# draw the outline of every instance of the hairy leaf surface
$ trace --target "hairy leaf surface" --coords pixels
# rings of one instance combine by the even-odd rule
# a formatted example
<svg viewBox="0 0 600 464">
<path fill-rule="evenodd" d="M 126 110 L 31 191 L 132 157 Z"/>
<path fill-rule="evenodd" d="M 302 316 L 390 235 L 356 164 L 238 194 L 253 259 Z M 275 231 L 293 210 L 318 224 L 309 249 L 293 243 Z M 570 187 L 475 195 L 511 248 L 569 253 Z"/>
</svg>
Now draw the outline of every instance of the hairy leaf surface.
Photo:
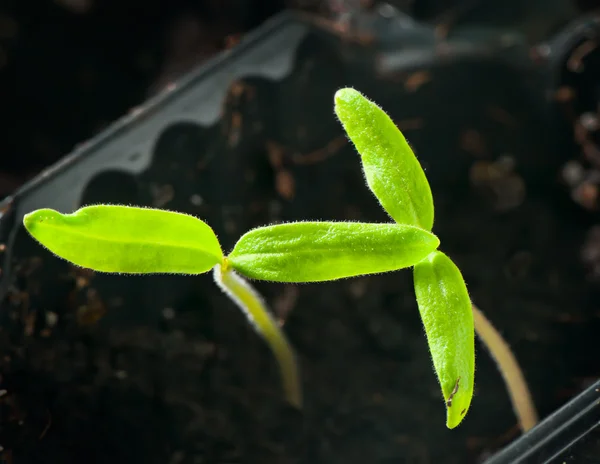
<svg viewBox="0 0 600 464">
<path fill-rule="evenodd" d="M 54 254 L 76 265 L 102 272 L 137 274 L 155 273 L 200 274 L 208 271 L 223 260 L 223 256 L 219 242 L 211 228 L 201 220 L 189 215 L 163 210 L 113 205 L 97 205 L 84 207 L 71 214 L 62 214 L 52 209 L 43 209 L 32 212 L 24 217 L 24 225 L 31 235 Z"/>
</svg>

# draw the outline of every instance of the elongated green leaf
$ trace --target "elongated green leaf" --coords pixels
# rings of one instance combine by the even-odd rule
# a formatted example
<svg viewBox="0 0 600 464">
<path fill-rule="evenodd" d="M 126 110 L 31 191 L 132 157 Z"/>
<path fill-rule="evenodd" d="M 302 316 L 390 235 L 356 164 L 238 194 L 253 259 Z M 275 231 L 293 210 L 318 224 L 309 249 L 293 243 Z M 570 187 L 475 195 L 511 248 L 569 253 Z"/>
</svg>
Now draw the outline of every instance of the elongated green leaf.
<svg viewBox="0 0 600 464">
<path fill-rule="evenodd" d="M 367 182 L 370 188 L 389 215 L 398 223 L 418 226 L 427 230 L 432 230 L 434 215 L 434 208 L 431 190 L 423 169 L 400 130 L 383 110 L 354 89 L 345 88 L 335 92 L 335 111 L 349 137 L 360 154 Z"/>
<path fill-rule="evenodd" d="M 43 209 L 32 212 L 24 217 L 24 224 L 29 233 L 38 241 L 56 255 L 79 266 L 103 272 L 139 274 L 152 273 L 200 274 L 206 272 L 222 261 L 222 252 L 216 236 L 209 226 L 194 216 L 162 210 L 112 205 L 96 205 L 82 208 L 71 214 L 62 214 L 52 209 Z"/>
<path fill-rule="evenodd" d="M 413 226 L 393 224 L 382 224 L 331 222 L 300 222 L 264 227 L 252 230 L 241 237 L 231 254 L 226 258 L 231 266 L 242 274 L 255 279 L 285 282 L 310 282 L 334 280 L 347 277 L 391 271 L 412 266 L 425 257 L 439 245 L 439 241 L 435 235 Z"/>
<path fill-rule="evenodd" d="M 447 428 L 454 428 L 460 423 L 468 411 L 473 394 L 475 357 L 474 350 L 474 325 L 470 299 L 465 283 L 459 270 L 452 260 L 440 251 L 435 251 L 425 259 L 414 267 L 414 284 L 418 305 L 425 329 L 434 366 L 441 386 L 447 409 Z"/>
</svg>

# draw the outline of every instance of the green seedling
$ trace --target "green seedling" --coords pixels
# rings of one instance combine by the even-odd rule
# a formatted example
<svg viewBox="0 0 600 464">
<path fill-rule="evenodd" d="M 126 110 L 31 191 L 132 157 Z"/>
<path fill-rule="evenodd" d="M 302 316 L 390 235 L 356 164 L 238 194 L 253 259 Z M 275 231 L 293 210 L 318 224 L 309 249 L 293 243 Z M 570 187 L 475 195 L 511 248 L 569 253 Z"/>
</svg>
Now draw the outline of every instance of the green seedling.
<svg viewBox="0 0 600 464">
<path fill-rule="evenodd" d="M 461 422 L 469 408 L 473 394 L 475 354 L 474 332 L 483 315 L 473 307 L 460 271 L 449 257 L 438 250 L 439 240 L 432 232 L 434 212 L 431 190 L 424 172 L 403 136 L 384 111 L 353 89 L 342 89 L 335 94 L 335 112 L 360 154 L 368 185 L 394 222 L 381 224 L 350 222 L 299 222 L 255 228 L 241 237 L 229 255 L 225 255 L 214 232 L 206 223 L 190 215 L 157 209 L 112 205 L 86 206 L 68 215 L 44 208 L 24 216 L 24 226 L 33 237 L 54 254 L 76 265 L 101 272 L 132 274 L 163 273 L 197 275 L 213 270 L 215 283 L 246 315 L 255 329 L 271 348 L 278 363 L 287 401 L 300 408 L 302 401 L 299 373 L 294 354 L 280 326 L 261 297 L 245 278 L 278 282 L 320 282 L 413 268 L 415 294 L 447 411 L 447 427 L 454 428 Z M 501 356 L 495 356 L 502 370 L 503 359 L 515 360 L 506 346 Z M 500 337 L 489 324 L 485 333 Z M 514 376 L 503 371 L 508 384 Z"/>
</svg>

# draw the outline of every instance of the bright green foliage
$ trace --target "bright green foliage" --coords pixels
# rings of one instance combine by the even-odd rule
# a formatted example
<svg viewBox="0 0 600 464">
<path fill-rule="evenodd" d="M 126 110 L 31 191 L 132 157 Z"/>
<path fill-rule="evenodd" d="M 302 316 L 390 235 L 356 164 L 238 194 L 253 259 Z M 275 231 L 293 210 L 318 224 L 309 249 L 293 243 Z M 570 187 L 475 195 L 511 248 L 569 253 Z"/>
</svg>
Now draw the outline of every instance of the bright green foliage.
<svg viewBox="0 0 600 464">
<path fill-rule="evenodd" d="M 368 185 L 389 215 L 398 223 L 418 226 L 427 230 L 433 229 L 434 209 L 431 190 L 423 169 L 403 135 L 386 113 L 374 103 L 370 101 L 354 89 L 346 88 L 335 92 L 335 111 L 349 137 L 361 155 L 362 163 Z"/>
<path fill-rule="evenodd" d="M 301 393 L 295 356 L 279 326 L 258 294 L 236 272 L 250 278 L 283 282 L 307 282 L 326 281 L 361 275 L 386 272 L 414 266 L 415 290 L 433 361 L 447 407 L 447 427 L 454 428 L 461 422 L 471 403 L 474 379 L 474 327 L 470 299 L 460 271 L 448 257 L 437 251 L 439 239 L 431 233 L 434 217 L 432 193 L 424 171 L 402 134 L 383 110 L 353 89 L 340 89 L 335 96 L 335 111 L 360 155 L 368 185 L 389 215 L 395 220 L 396 224 L 376 224 L 341 222 L 302 222 L 264 227 L 252 230 L 241 237 L 228 257 L 224 258 L 217 237 L 208 225 L 193 216 L 161 210 L 105 205 L 86 207 L 66 216 L 48 208 L 25 215 L 24 224 L 31 235 L 55 254 L 77 265 L 98 271 L 136 274 L 151 273 L 201 274 L 215 268 L 215 282 L 244 312 L 269 345 L 278 361 L 287 398 L 294 405 L 301 405 Z"/>
<path fill-rule="evenodd" d="M 414 267 L 414 286 L 421 317 L 424 325 L 433 362 L 447 407 L 447 428 L 454 428 L 460 423 L 468 410 L 472 399 L 474 384 L 475 349 L 474 344 L 474 324 L 470 298 L 463 278 L 457 266 L 446 255 L 439 251 L 435 251 Z"/>
<path fill-rule="evenodd" d="M 360 154 L 368 185 L 388 213 L 397 223 L 415 225 L 431 231 L 434 217 L 434 208 L 431 190 L 423 169 L 400 131 L 384 111 L 357 91 L 347 88 L 338 91 L 335 96 L 335 110 L 348 135 Z M 474 379 L 474 326 L 470 299 L 460 271 L 448 257 L 439 251 L 434 251 L 414 267 L 415 290 L 433 361 L 447 406 L 447 426 L 452 429 L 459 424 L 468 410 L 472 398 Z"/>
<path fill-rule="evenodd" d="M 162 210 L 111 205 L 96 205 L 82 208 L 71 214 L 63 214 L 50 209 L 37 210 L 25 216 L 24 225 L 34 238 L 56 255 L 79 266 L 102 272 L 137 274 L 156 273 L 199 274 L 207 272 L 224 258 L 217 238 L 209 226 L 193 216 Z"/>
<path fill-rule="evenodd" d="M 412 266 L 417 263 L 438 247 L 439 241 L 436 236 L 422 229 L 410 225 L 336 222 L 298 222 L 254 229 L 241 237 L 231 254 L 227 258 L 230 266 L 242 274 L 255 279 L 283 282 L 312 282 L 333 280 L 347 277 L 391 271 Z"/>
</svg>

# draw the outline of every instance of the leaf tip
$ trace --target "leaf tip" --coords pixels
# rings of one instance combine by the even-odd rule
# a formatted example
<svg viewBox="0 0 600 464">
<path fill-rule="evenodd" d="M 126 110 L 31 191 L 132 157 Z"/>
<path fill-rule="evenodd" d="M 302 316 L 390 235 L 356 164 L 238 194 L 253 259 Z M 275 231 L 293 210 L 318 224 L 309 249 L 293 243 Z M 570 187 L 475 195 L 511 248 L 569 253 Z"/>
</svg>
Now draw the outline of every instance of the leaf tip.
<svg viewBox="0 0 600 464">
<path fill-rule="evenodd" d="M 360 92 L 352 88 L 344 88 L 337 90 L 334 96 L 334 101 L 336 105 L 346 103 L 350 103 L 357 98 L 360 98 L 361 96 Z"/>
<path fill-rule="evenodd" d="M 40 223 L 47 221 L 53 221 L 62 216 L 59 212 L 52 209 L 39 209 L 24 215 L 23 220 L 23 224 L 26 229 L 31 235 L 35 235 L 36 230 Z"/>
<path fill-rule="evenodd" d="M 334 109 L 336 114 L 342 123 L 348 122 L 348 118 L 357 111 L 361 103 L 363 103 L 366 99 L 360 92 L 352 88 L 344 88 L 337 90 L 334 96 Z"/>
<path fill-rule="evenodd" d="M 448 429 L 454 429 L 462 422 L 470 406 L 473 394 L 473 390 L 470 385 L 461 388 L 460 377 L 456 381 L 455 386 L 446 399 L 446 406 L 447 414 L 446 425 Z"/>
<path fill-rule="evenodd" d="M 437 254 L 434 252 L 438 251 L 441 242 L 438 236 L 432 233 L 430 233 L 429 237 L 428 237 L 430 241 L 430 246 L 431 246 L 433 250 L 426 258 L 427 259 L 435 259 L 431 256 Z"/>
</svg>

